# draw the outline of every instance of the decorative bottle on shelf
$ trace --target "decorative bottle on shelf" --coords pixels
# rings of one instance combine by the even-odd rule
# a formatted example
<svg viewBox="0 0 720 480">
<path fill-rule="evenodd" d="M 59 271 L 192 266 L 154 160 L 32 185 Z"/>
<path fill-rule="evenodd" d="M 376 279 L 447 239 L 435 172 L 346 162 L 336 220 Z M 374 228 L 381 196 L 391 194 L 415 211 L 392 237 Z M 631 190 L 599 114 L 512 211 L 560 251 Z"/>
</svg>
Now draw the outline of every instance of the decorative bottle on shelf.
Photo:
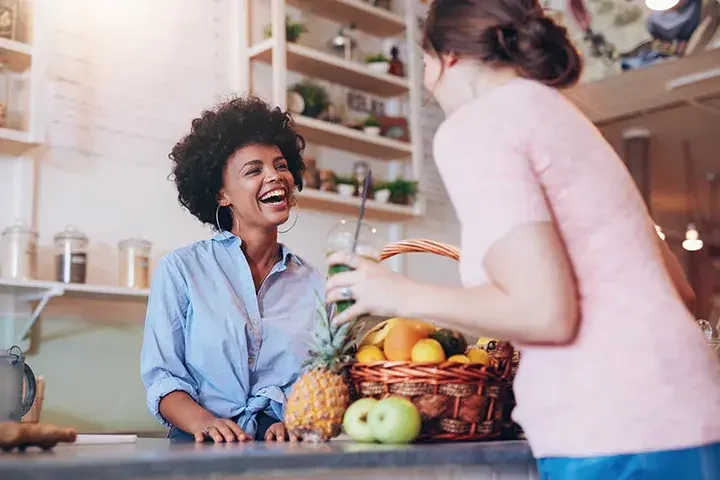
<svg viewBox="0 0 720 480">
<path fill-rule="evenodd" d="M 8 128 L 8 111 L 10 99 L 10 88 L 11 82 L 10 71 L 3 59 L 0 59 L 0 127 L 4 128 Z"/>
<path fill-rule="evenodd" d="M 337 181 L 335 173 L 329 169 L 324 169 L 319 172 L 320 180 L 320 190 L 327 192 L 337 193 Z"/>
<path fill-rule="evenodd" d="M 317 168 L 315 159 L 305 159 L 306 170 L 303 174 L 303 186 L 307 188 L 314 189 L 320 189 L 320 174 Z"/>
<path fill-rule="evenodd" d="M 345 60 L 352 61 L 354 56 L 354 50 L 357 43 L 350 33 L 347 32 L 354 30 L 356 26 L 353 21 L 349 26 L 341 26 L 336 34 L 331 37 L 328 43 L 330 48 L 334 53 L 342 55 Z"/>
<path fill-rule="evenodd" d="M 369 171 L 369 167 L 368 163 L 363 161 L 359 161 L 354 164 L 353 171 L 353 175 L 355 183 L 355 189 L 354 196 L 362 196 L 365 179 Z M 374 188 L 372 179 L 371 177 L 367 198 L 370 199 L 374 199 Z"/>
<path fill-rule="evenodd" d="M 403 62 L 399 58 L 399 50 L 395 45 L 391 49 L 391 57 L 390 64 L 388 72 L 392 75 L 403 77 L 405 76 L 404 70 L 404 66 Z"/>
</svg>

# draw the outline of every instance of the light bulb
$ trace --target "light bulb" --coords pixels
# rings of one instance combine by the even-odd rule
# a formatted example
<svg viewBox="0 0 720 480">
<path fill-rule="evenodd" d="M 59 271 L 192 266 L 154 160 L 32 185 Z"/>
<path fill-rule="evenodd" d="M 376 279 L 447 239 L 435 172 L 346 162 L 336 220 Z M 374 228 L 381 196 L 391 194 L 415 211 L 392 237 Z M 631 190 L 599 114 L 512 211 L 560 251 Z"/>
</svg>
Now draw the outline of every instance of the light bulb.
<svg viewBox="0 0 720 480">
<path fill-rule="evenodd" d="M 694 224 L 689 222 L 686 233 L 686 239 L 682 242 L 682 246 L 685 250 L 690 251 L 696 251 L 700 250 L 703 246 L 703 241 L 699 239 L 699 234 Z"/>
<path fill-rule="evenodd" d="M 645 3 L 648 8 L 655 11 L 663 11 L 668 10 L 676 6 L 679 2 L 679 0 L 645 0 Z"/>
<path fill-rule="evenodd" d="M 661 240 L 665 240 L 666 238 L 666 236 L 659 225 L 655 225 L 655 229 L 658 236 Z"/>
</svg>

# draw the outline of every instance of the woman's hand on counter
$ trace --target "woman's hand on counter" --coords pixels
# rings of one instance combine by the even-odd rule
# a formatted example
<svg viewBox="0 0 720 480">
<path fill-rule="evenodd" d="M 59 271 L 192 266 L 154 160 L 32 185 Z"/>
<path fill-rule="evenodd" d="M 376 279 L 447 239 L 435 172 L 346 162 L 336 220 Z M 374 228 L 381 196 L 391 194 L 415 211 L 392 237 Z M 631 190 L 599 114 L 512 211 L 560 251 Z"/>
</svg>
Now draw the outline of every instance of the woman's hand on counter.
<svg viewBox="0 0 720 480">
<path fill-rule="evenodd" d="M 297 442 L 298 438 L 295 436 L 288 433 L 286 428 L 282 422 L 277 422 L 269 427 L 265 434 L 264 441 L 272 441 L 283 442 L 289 439 L 292 442 Z"/>
<path fill-rule="evenodd" d="M 346 252 L 337 252 L 328 257 L 328 265 L 346 265 L 354 270 L 335 274 L 329 277 L 326 286 L 326 303 L 331 304 L 339 301 L 352 299 L 356 303 L 335 317 L 334 322 L 343 323 L 366 314 L 372 314 L 380 316 L 394 316 L 398 315 L 400 299 L 406 299 L 415 292 L 416 282 L 391 270 L 383 265 Z"/>
<path fill-rule="evenodd" d="M 212 420 L 204 422 L 194 427 L 191 432 L 194 437 L 196 442 L 201 443 L 207 438 L 211 438 L 215 443 L 232 442 L 242 442 L 252 440 L 236 423 L 229 419 L 213 418 Z"/>
</svg>

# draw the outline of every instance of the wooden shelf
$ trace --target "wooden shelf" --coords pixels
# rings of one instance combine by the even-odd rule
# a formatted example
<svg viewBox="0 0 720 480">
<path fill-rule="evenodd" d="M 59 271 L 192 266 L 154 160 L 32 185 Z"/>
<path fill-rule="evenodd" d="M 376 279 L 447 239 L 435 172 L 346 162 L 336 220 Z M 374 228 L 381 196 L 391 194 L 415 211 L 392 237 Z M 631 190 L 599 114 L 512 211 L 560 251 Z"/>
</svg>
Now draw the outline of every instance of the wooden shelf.
<svg viewBox="0 0 720 480">
<path fill-rule="evenodd" d="M 297 193 L 299 202 L 300 208 L 307 208 L 333 212 L 341 214 L 354 215 L 358 213 L 360 205 L 360 199 L 356 197 L 345 197 L 336 193 L 320 191 L 313 189 L 306 188 Z M 367 218 L 382 221 L 398 221 L 407 220 L 418 216 L 413 207 L 386 203 L 380 203 L 373 200 L 367 200 L 365 214 Z"/>
<path fill-rule="evenodd" d="M 108 285 L 78 284 L 69 284 L 58 282 L 34 280 L 22 280 L 7 278 L 0 278 L 0 294 L 6 293 L 21 294 L 40 294 L 47 292 L 54 291 L 54 296 L 61 296 L 77 298 L 104 300 L 146 301 L 149 294 L 149 289 L 138 289 Z"/>
<path fill-rule="evenodd" d="M 289 4 L 344 25 L 348 25 L 354 21 L 357 29 L 375 36 L 386 37 L 397 36 L 405 31 L 405 23 L 403 17 L 393 12 L 373 6 L 360 0 L 286 0 Z"/>
<path fill-rule="evenodd" d="M 26 71 L 30 67 L 32 60 L 32 46 L 28 44 L 0 37 L 0 60 L 7 63 L 11 70 L 18 72 Z"/>
<path fill-rule="evenodd" d="M 382 97 L 391 97 L 406 94 L 409 90 L 409 84 L 407 79 L 389 74 L 378 74 L 368 69 L 364 65 L 342 59 L 327 53 L 292 43 L 287 43 L 287 69 L 304 75 L 325 80 Z M 250 48 L 250 58 L 270 64 L 272 60 L 272 51 L 273 39 L 268 39 Z"/>
<path fill-rule="evenodd" d="M 37 143 L 31 142 L 29 133 L 28 132 L 0 127 L 0 153 L 14 155 L 19 155 L 37 146 Z"/>
<path fill-rule="evenodd" d="M 359 130 L 303 116 L 294 116 L 296 128 L 303 136 L 307 142 L 321 146 L 325 146 L 352 152 L 382 160 L 408 160 L 412 153 L 412 147 L 409 143 L 379 136 L 371 136 Z"/>
<path fill-rule="evenodd" d="M 691 99 L 702 99 L 720 95 L 720 76 L 712 77 L 711 73 L 716 73 L 720 65 L 720 49 L 713 49 L 679 59 L 666 61 L 640 69 L 620 73 L 596 82 L 580 84 L 566 92 L 566 96 L 595 123 L 600 125 L 680 105 Z"/>
</svg>

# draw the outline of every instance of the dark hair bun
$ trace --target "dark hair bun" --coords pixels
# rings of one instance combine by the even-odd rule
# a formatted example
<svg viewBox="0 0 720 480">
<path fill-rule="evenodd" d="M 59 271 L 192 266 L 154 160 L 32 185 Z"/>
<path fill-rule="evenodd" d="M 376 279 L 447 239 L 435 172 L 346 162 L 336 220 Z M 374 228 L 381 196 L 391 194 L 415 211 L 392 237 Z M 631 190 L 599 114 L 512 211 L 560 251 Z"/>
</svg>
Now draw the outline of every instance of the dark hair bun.
<svg viewBox="0 0 720 480">
<path fill-rule="evenodd" d="M 475 59 L 492 66 L 515 68 L 520 75 L 556 88 L 568 87 L 578 82 L 582 69 L 581 56 L 568 37 L 566 29 L 547 17 L 537 0 L 432 0 L 423 29 L 423 48 L 434 55 L 449 54 Z"/>
<path fill-rule="evenodd" d="M 516 65 L 520 74 L 527 78 L 539 81 L 553 87 L 562 88 L 572 86 L 578 81 L 582 71 L 582 60 L 579 53 L 568 37 L 566 29 L 558 25 L 550 18 L 542 16 L 530 19 L 527 23 L 516 27 L 517 35 L 515 46 L 517 51 L 508 53 L 512 63 Z"/>
</svg>

